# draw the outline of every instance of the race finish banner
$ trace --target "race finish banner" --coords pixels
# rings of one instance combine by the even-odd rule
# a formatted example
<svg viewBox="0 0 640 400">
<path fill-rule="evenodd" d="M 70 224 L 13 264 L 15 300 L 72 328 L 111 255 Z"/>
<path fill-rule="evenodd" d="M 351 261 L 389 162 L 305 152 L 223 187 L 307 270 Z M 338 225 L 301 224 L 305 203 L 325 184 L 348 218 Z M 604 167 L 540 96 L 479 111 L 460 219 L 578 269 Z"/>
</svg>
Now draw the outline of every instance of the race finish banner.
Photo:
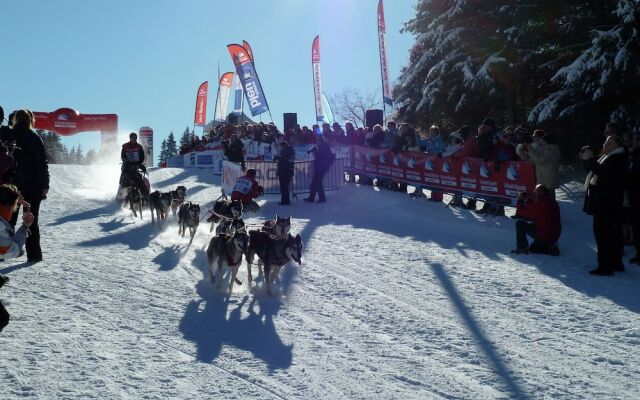
<svg viewBox="0 0 640 400">
<path fill-rule="evenodd" d="M 194 125 L 199 126 L 204 126 L 206 123 L 207 94 L 208 92 L 208 81 L 204 81 L 200 86 L 197 93 L 196 105 L 195 110 L 194 121 Z"/>
<path fill-rule="evenodd" d="M 383 102 L 391 106 L 393 105 L 393 101 L 389 79 L 388 69 L 387 54 L 386 31 L 386 26 L 384 16 L 383 0 L 379 0 L 378 7 L 378 24 L 379 46 L 380 60 L 383 91 Z"/>
<path fill-rule="evenodd" d="M 319 36 L 315 36 L 312 46 L 312 68 L 313 76 L 314 94 L 316 113 L 316 121 L 321 123 L 325 121 L 323 107 L 322 86 L 320 64 L 320 45 Z"/>
<path fill-rule="evenodd" d="M 232 72 L 228 72 L 223 74 L 220 78 L 219 82 L 219 86 L 218 97 L 216 101 L 216 108 L 214 118 L 217 121 L 222 121 L 226 120 L 229 97 L 233 80 L 235 74 Z"/>
<path fill-rule="evenodd" d="M 353 146 L 353 161 L 351 169 L 353 173 L 405 182 L 412 185 L 418 185 L 430 190 L 437 190 L 449 193 L 458 193 L 471 197 L 498 199 L 506 199 L 513 204 L 520 192 L 533 192 L 536 183 L 534 167 L 531 163 L 519 161 L 498 163 L 488 162 L 475 158 L 464 158 L 460 159 L 444 158 L 422 153 L 404 152 L 394 153 L 388 149 L 378 149 L 359 146 Z"/>
<path fill-rule="evenodd" d="M 237 75 L 238 75 L 242 84 L 247 101 L 250 107 L 252 117 L 261 114 L 269 110 L 265 96 L 251 58 L 243 46 L 232 44 L 227 46 L 230 54 L 235 66 Z"/>
</svg>

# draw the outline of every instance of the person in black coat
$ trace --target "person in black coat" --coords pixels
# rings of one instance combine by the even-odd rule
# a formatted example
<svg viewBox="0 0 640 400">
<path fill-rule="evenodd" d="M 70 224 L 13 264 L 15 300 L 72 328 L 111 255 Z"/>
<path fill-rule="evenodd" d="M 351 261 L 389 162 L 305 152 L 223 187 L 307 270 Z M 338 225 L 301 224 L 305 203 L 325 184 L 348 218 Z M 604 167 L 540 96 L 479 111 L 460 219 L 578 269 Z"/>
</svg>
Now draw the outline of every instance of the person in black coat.
<svg viewBox="0 0 640 400">
<path fill-rule="evenodd" d="M 279 146 L 279 153 L 273 157 L 277 162 L 277 175 L 279 179 L 281 195 L 281 200 L 280 205 L 289 205 L 290 203 L 289 189 L 291 180 L 294 174 L 294 165 L 295 153 L 293 148 L 289 145 L 287 141 L 282 141 Z"/>
<path fill-rule="evenodd" d="M 223 141 L 224 147 L 224 153 L 228 160 L 232 162 L 241 164 L 242 168 L 245 169 L 244 145 L 240 139 L 238 138 L 237 134 L 232 134 L 230 141 Z"/>
<path fill-rule="evenodd" d="M 15 115 L 15 124 L 13 131 L 16 147 L 13 153 L 15 164 L 15 170 L 12 182 L 17 186 L 25 201 L 30 204 L 30 210 L 34 217 L 34 221 L 30 228 L 30 233 L 26 241 L 26 250 L 28 262 L 34 263 L 42 261 L 43 257 L 40 245 L 39 218 L 39 212 L 41 201 L 46 198 L 49 188 L 49 181 L 48 158 L 43 141 L 33 129 L 33 120 L 28 110 L 18 110 Z M 19 212 L 15 212 L 10 223 L 15 226 Z"/>
<path fill-rule="evenodd" d="M 322 183 L 322 179 L 331 166 L 334 160 L 334 156 L 326 140 L 323 136 L 319 136 L 319 145 L 314 147 L 308 151 L 314 154 L 314 172 L 310 187 L 310 194 L 308 198 L 303 199 L 308 202 L 314 202 L 317 193 L 318 195 L 318 202 L 321 203 L 326 202 L 326 199 Z"/>
<path fill-rule="evenodd" d="M 620 137 L 612 135 L 606 138 L 603 148 L 603 154 L 600 158 L 596 159 L 591 149 L 587 147 L 583 148 L 580 155 L 588 172 L 585 184 L 587 190 L 583 209 L 585 213 L 593 216 L 593 229 L 597 247 L 597 258 L 598 264 L 596 269 L 588 272 L 593 275 L 613 275 L 615 271 L 624 271 L 624 266 L 622 261 L 623 251 L 623 237 L 621 223 L 625 190 L 627 182 L 627 157 Z"/>
<path fill-rule="evenodd" d="M 633 136 L 632 148 L 629 161 L 628 171 L 627 194 L 629 202 L 631 225 L 634 244 L 636 252 L 635 256 L 630 258 L 629 262 L 640 265 L 640 132 L 636 132 Z"/>
</svg>

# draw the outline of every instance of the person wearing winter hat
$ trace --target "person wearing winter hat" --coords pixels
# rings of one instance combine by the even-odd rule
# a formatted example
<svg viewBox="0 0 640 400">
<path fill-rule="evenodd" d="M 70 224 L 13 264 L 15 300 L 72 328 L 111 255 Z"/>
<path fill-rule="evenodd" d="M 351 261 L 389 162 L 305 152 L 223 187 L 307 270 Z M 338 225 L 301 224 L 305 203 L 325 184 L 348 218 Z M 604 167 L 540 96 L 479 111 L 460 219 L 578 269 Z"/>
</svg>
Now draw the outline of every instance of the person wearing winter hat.
<svg viewBox="0 0 640 400">
<path fill-rule="evenodd" d="M 626 155 L 619 136 L 612 135 L 607 138 L 602 151 L 603 155 L 596 159 L 594 152 L 589 147 L 585 147 L 580 151 L 580 156 L 588 172 L 585 182 L 586 192 L 583 211 L 593 217 L 593 229 L 597 247 L 597 267 L 588 272 L 593 275 L 612 275 L 617 271 L 624 272 L 624 265 L 622 261 L 623 251 L 623 236 L 621 223 L 628 168 Z"/>
<path fill-rule="evenodd" d="M 23 254 L 27 235 L 27 231 L 34 221 L 34 215 L 29 211 L 30 205 L 23 200 L 19 191 L 14 185 L 5 184 L 0 186 L 0 261 L 18 257 Z M 22 226 L 15 231 L 10 222 L 13 213 L 17 211 L 20 205 L 24 206 Z M 9 321 L 10 315 L 0 301 L 0 332 L 6 327 Z M 10 280 L 0 274 L 0 287 Z"/>
<path fill-rule="evenodd" d="M 559 147 L 556 143 L 552 134 L 546 134 L 541 130 L 535 130 L 533 137 L 533 143 L 529 146 L 528 157 L 535 167 L 536 179 L 537 184 L 544 184 L 550 191 L 552 196 L 555 198 L 555 191 L 559 186 L 559 166 L 561 159 L 561 155 Z"/>
</svg>

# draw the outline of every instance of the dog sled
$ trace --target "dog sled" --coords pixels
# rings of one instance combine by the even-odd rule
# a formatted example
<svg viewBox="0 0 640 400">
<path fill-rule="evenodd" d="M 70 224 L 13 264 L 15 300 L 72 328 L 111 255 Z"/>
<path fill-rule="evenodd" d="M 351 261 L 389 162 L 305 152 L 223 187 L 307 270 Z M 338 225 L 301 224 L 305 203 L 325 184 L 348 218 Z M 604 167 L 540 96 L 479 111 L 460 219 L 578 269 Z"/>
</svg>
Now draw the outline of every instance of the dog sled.
<svg viewBox="0 0 640 400">
<path fill-rule="evenodd" d="M 121 170 L 121 177 L 120 175 L 119 185 L 116 196 L 116 200 L 121 202 L 124 201 L 131 187 L 136 187 L 140 192 L 144 198 L 148 197 L 151 191 L 151 186 L 144 166 L 138 165 L 131 165 L 123 164 Z"/>
</svg>

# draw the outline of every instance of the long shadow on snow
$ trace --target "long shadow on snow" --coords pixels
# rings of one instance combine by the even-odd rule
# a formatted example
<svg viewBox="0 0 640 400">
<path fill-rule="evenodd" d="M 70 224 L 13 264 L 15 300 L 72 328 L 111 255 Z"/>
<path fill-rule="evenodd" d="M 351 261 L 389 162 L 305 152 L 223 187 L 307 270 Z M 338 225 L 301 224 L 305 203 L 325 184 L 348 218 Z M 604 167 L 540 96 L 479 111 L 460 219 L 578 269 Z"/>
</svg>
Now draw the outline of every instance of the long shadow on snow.
<svg viewBox="0 0 640 400">
<path fill-rule="evenodd" d="M 179 328 L 185 339 L 194 342 L 197 347 L 197 359 L 203 362 L 210 363 L 218 358 L 224 345 L 251 352 L 255 357 L 264 361 L 270 370 L 289 368 L 292 364 L 293 354 L 293 345 L 285 345 L 277 333 L 273 318 L 279 310 L 281 304 L 275 299 L 267 298 L 258 291 L 252 291 L 252 300 L 247 308 L 248 314 L 244 319 L 241 312 L 250 297 L 245 295 L 241 301 L 229 312 L 230 305 L 234 305 L 234 301 L 226 297 L 224 291 L 217 291 L 210 283 L 208 273 L 206 251 L 198 250 L 194 263 L 198 266 L 203 274 L 203 279 L 197 284 L 196 289 L 202 299 L 190 302 L 186 307 L 185 314 L 180 323 Z M 223 290 L 228 282 L 227 278 L 222 286 Z M 259 308 L 256 312 L 256 304 Z"/>
<path fill-rule="evenodd" d="M 109 200 L 109 201 L 100 202 L 97 204 L 102 204 L 102 206 L 97 208 L 83 211 L 72 214 L 67 215 L 63 217 L 59 218 L 55 221 L 48 224 L 50 226 L 56 226 L 71 222 L 85 221 L 91 219 L 103 216 L 112 215 L 121 209 L 121 204 L 113 199 L 113 201 Z"/>
<path fill-rule="evenodd" d="M 151 181 L 152 187 L 161 187 L 165 188 L 164 191 L 169 189 L 173 190 L 176 188 L 172 186 L 182 185 L 184 182 L 186 180 L 194 177 L 194 170 L 190 169 L 184 169 L 176 175 L 172 177 L 160 181 L 152 182 Z M 216 178 L 212 174 L 206 177 L 211 178 L 202 183 L 208 183 L 212 184 Z"/>
<path fill-rule="evenodd" d="M 442 287 L 447 293 L 452 304 L 460 317 L 466 325 L 479 347 L 486 357 L 499 380 L 503 381 L 506 388 L 510 393 L 509 398 L 518 399 L 525 399 L 530 398 L 523 389 L 514 377 L 513 373 L 499 355 L 491 341 L 487 339 L 482 329 L 471 313 L 469 312 L 464 300 L 456 289 L 455 285 L 445 271 L 441 264 L 430 264 Z"/>
<path fill-rule="evenodd" d="M 327 192 L 327 203 L 311 204 L 301 201 L 295 201 L 293 206 L 280 206 L 270 199 L 261 209 L 261 214 L 270 219 L 277 213 L 285 217 L 291 215 L 297 219 L 309 219 L 300 234 L 306 244 L 318 227 L 326 225 L 347 225 L 359 229 L 371 230 L 403 238 L 411 238 L 423 242 L 433 242 L 446 249 L 454 249 L 466 257 L 471 257 L 465 251 L 471 249 L 482 253 L 491 260 L 500 260 L 503 255 L 501 249 L 496 246 L 495 235 L 508 235 L 511 241 L 513 233 L 506 230 L 507 225 L 511 231 L 513 222 L 506 218 L 493 218 L 474 224 L 477 219 L 471 212 L 446 208 L 442 203 L 432 203 L 417 199 L 411 199 L 408 195 L 389 191 L 374 192 L 370 187 L 357 187 L 350 185 L 338 192 Z M 482 244 L 462 243 L 457 233 L 468 228 L 474 228 L 482 240 Z M 369 196 L 381 196 L 382 202 L 364 201 Z M 425 229 L 425 225 L 432 225 L 433 229 Z M 354 237 L 354 245 L 358 244 L 358 238 Z M 359 252 L 364 250 L 358 245 Z M 421 250 L 416 246 L 416 253 Z"/>
<path fill-rule="evenodd" d="M 439 203 L 432 203 L 417 199 L 411 199 L 405 194 L 387 191 L 375 192 L 369 187 L 358 187 L 349 185 L 339 192 L 327 192 L 327 203 L 311 204 L 296 200 L 293 206 L 280 206 L 270 198 L 261 208 L 261 215 L 270 219 L 277 213 L 285 217 L 291 215 L 297 219 L 308 219 L 309 221 L 300 233 L 306 245 L 316 229 L 325 225 L 348 225 L 360 229 L 372 230 L 403 238 L 411 238 L 423 242 L 432 242 L 445 249 L 454 249 L 465 257 L 472 258 L 468 250 L 476 251 L 495 261 L 511 258 L 521 263 L 535 266 L 540 272 L 560 281 L 568 287 L 593 298 L 604 297 L 636 313 L 640 313 L 640 300 L 635 294 L 640 283 L 640 269 L 627 265 L 627 271 L 612 278 L 593 277 L 587 274 L 590 264 L 596 262 L 596 256 L 589 246 L 593 245 L 590 217 L 575 213 L 572 207 L 580 207 L 579 203 L 560 202 L 563 227 L 563 233 L 559 245 L 562 253 L 560 257 L 533 254 L 524 256 L 510 254 L 510 250 L 515 247 L 515 221 L 505 217 L 478 217 L 471 211 L 448 208 Z M 354 251 L 367 252 L 355 235 L 353 244 Z M 370 196 L 381 196 L 381 202 L 371 201 Z M 416 245 L 416 256 L 425 256 Z M 571 238 L 584 238 L 586 233 L 587 240 L 572 241 Z M 470 260 L 469 265 L 478 263 L 474 260 Z M 426 224 L 433 227 L 424 229 Z"/>
<path fill-rule="evenodd" d="M 157 229 L 150 223 L 144 223 L 129 230 L 116 233 L 78 243 L 78 246 L 83 247 L 88 247 L 107 246 L 115 244 L 123 244 L 128 245 L 131 250 L 139 250 L 147 248 L 149 244 L 157 235 Z"/>
</svg>

